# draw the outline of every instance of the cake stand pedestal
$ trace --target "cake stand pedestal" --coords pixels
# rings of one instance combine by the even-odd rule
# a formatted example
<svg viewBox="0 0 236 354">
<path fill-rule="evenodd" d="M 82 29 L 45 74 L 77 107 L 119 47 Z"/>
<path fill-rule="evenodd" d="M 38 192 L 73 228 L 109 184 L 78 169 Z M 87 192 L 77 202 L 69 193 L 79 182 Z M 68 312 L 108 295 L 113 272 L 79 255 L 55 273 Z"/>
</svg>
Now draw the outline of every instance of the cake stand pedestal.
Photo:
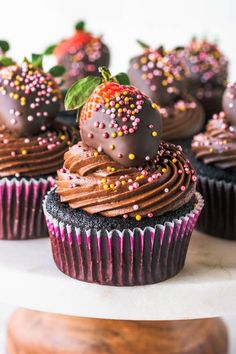
<svg viewBox="0 0 236 354">
<path fill-rule="evenodd" d="M 179 275 L 163 283 L 144 286 L 118 288 L 84 283 L 71 279 L 59 272 L 53 262 L 48 239 L 14 242 L 0 241 L 0 276 L 1 282 L 0 301 L 43 312 L 24 310 L 17 310 L 9 324 L 9 344 L 10 354 L 42 354 L 109 353 L 124 354 L 133 353 L 138 354 L 144 351 L 151 354 L 223 354 L 227 354 L 227 333 L 222 321 L 214 317 L 236 313 L 236 243 L 213 238 L 194 232 L 190 245 L 185 268 Z M 36 347 L 31 351 L 24 351 L 19 346 L 20 342 L 26 349 L 27 344 Z M 50 347 L 43 347 L 46 341 Z M 41 352 L 35 350 L 37 346 Z M 61 321 L 63 315 L 65 321 Z"/>
</svg>

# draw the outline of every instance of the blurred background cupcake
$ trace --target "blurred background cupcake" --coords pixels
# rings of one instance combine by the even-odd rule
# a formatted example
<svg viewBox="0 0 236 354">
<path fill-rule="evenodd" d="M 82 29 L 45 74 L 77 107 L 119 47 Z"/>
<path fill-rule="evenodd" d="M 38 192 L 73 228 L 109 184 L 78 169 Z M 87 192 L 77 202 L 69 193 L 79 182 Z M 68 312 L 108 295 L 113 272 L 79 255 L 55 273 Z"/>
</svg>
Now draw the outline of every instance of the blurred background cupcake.
<svg viewBox="0 0 236 354">
<path fill-rule="evenodd" d="M 209 121 L 205 131 L 200 134 L 195 136 L 192 143 L 192 152 L 188 155 L 196 168 L 199 176 L 197 189 L 204 195 L 205 205 L 203 212 L 199 219 L 197 226 L 200 230 L 213 236 L 229 239 L 236 239 L 236 221 L 235 217 L 236 213 L 236 109 L 236 85 L 229 84 L 224 94 L 223 104 L 224 112 L 213 115 L 213 118 Z"/>
<path fill-rule="evenodd" d="M 82 141 L 71 147 L 64 157 L 64 165 L 58 172 L 57 188 L 47 195 L 44 205 L 44 209 L 51 241 L 54 260 L 58 268 L 67 275 L 80 280 L 110 285 L 138 285 L 160 282 L 177 274 L 184 265 L 186 254 L 192 231 L 201 210 L 203 203 L 201 196 L 196 193 L 196 176 L 194 170 L 184 155 L 180 146 L 162 142 L 162 118 L 154 103 L 138 89 L 128 85 L 128 77 L 123 74 L 113 77 L 104 68 L 102 72 L 103 79 L 94 90 L 83 106 L 80 117 L 80 128 Z M 68 93 L 66 106 L 72 109 L 80 107 L 83 103 L 80 99 L 80 91 L 85 88 L 82 82 L 76 85 L 78 92 L 73 89 Z"/>
<path fill-rule="evenodd" d="M 43 216 L 41 205 L 43 197 L 53 184 L 52 177 L 62 162 L 63 156 L 69 145 L 75 142 L 76 134 L 70 127 L 54 122 L 60 108 L 60 90 L 53 77 L 42 69 L 42 56 L 33 54 L 31 62 L 26 59 L 22 63 L 3 68 L 0 72 L 0 189 L 0 239 L 15 240 L 42 237 L 47 235 L 47 231 Z"/>
<path fill-rule="evenodd" d="M 177 49 L 186 71 L 186 84 L 188 92 L 201 102 L 205 110 L 207 119 L 211 119 L 212 114 L 220 112 L 222 108 L 222 97 L 226 86 L 226 82 L 228 74 L 228 61 L 224 54 L 222 53 L 217 44 L 204 39 L 204 40 L 193 38 L 185 47 Z"/>
<path fill-rule="evenodd" d="M 205 118 L 203 109 L 196 99 L 187 92 L 185 82 L 185 69 L 178 55 L 178 51 L 167 51 L 162 47 L 155 49 L 151 49 L 146 45 L 141 42 L 142 46 L 145 47 L 140 55 L 131 59 L 128 73 L 132 84 L 137 87 L 152 99 L 156 103 L 160 106 L 160 110 L 163 120 L 163 139 L 169 141 L 177 141 L 181 143 L 184 139 L 190 138 L 195 134 L 200 131 L 204 123 Z"/>
</svg>

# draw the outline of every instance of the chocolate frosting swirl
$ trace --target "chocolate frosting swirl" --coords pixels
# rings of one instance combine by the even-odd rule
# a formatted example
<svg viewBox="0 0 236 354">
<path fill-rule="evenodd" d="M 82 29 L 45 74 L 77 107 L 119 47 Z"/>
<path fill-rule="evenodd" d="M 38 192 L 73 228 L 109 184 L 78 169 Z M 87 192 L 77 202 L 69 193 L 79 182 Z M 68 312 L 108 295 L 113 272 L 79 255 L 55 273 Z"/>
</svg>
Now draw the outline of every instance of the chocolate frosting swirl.
<svg viewBox="0 0 236 354">
<path fill-rule="evenodd" d="M 163 139 L 168 140 L 179 139 L 183 139 L 191 137 L 200 131 L 204 123 L 205 117 L 204 112 L 201 105 L 194 100 L 191 96 L 187 96 L 182 100 L 178 100 L 174 105 L 160 108 L 160 112 L 163 119 Z"/>
<path fill-rule="evenodd" d="M 76 139 L 76 133 L 74 129 L 59 123 L 54 123 L 49 129 L 36 136 L 28 138 L 24 137 L 16 137 L 12 134 L 3 126 L 0 127 L 0 177 L 11 176 L 28 176 L 30 177 L 55 173 L 62 163 L 64 154 L 67 150 L 69 145 L 75 143 Z"/>
<path fill-rule="evenodd" d="M 94 149 L 81 142 L 73 146 L 65 153 L 64 160 L 64 167 L 58 173 L 57 187 L 56 192 L 60 195 L 61 201 L 69 203 L 71 208 L 80 208 L 91 214 L 99 213 L 105 216 L 110 217 L 122 216 L 126 218 L 130 216 L 140 220 L 144 216 L 150 217 L 164 214 L 164 213 L 178 209 L 189 201 L 195 193 L 196 183 L 196 179 L 195 172 L 183 153 L 181 147 L 161 142 L 155 159 L 142 167 L 124 167 L 114 161 L 103 152 L 99 153 Z"/>
<path fill-rule="evenodd" d="M 236 169 L 236 128 L 232 126 L 228 123 L 227 118 L 224 112 L 222 112 L 218 115 L 215 114 L 208 124 L 205 132 L 195 136 L 192 143 L 192 150 L 195 155 L 197 159 L 202 160 L 203 163 L 208 164 L 212 164 L 224 170 L 229 169 Z"/>
</svg>

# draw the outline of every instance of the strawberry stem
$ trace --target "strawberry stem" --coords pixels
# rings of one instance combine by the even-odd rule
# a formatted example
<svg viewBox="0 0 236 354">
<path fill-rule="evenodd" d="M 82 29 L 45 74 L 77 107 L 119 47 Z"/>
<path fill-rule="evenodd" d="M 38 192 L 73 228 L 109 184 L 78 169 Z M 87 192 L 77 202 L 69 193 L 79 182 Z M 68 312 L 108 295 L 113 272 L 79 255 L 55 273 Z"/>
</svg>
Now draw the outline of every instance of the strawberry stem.
<svg viewBox="0 0 236 354">
<path fill-rule="evenodd" d="M 75 29 L 78 31 L 85 31 L 85 22 L 84 21 L 80 21 L 75 25 Z"/>
<path fill-rule="evenodd" d="M 99 66 L 98 70 L 102 77 L 102 82 L 116 81 L 114 79 L 114 77 L 111 77 L 111 73 L 108 68 L 107 68 L 104 66 L 100 67 Z"/>
</svg>

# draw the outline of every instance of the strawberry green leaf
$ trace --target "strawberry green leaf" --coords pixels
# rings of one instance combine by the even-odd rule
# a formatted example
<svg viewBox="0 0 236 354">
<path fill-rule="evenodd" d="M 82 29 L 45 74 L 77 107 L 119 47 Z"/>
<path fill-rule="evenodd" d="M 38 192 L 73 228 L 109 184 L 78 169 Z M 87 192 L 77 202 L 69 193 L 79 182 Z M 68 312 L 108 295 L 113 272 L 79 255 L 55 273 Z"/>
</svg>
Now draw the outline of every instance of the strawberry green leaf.
<svg viewBox="0 0 236 354">
<path fill-rule="evenodd" d="M 43 65 L 42 66 L 43 62 L 43 54 L 32 54 L 32 59 L 31 61 L 33 66 L 36 68 L 42 69 Z"/>
<path fill-rule="evenodd" d="M 56 65 L 57 66 L 53 66 L 49 71 L 50 74 L 54 77 L 60 77 L 65 73 L 65 69 L 64 66 Z"/>
<path fill-rule="evenodd" d="M 85 29 L 85 22 L 84 21 L 80 21 L 76 23 L 75 28 L 77 31 L 84 31 Z"/>
<path fill-rule="evenodd" d="M 92 93 L 94 90 L 101 82 L 102 81 L 100 77 L 92 77 L 88 76 L 76 82 L 67 92 L 65 99 L 65 109 L 68 111 L 77 109 L 83 106 L 86 101 Z"/>
<path fill-rule="evenodd" d="M 114 77 L 119 84 L 124 85 L 130 85 L 130 81 L 128 75 L 126 73 L 122 72 L 120 73 L 115 76 Z M 113 79 L 112 77 L 111 79 Z"/>
<path fill-rule="evenodd" d="M 144 42 L 138 39 L 137 42 L 142 48 L 147 48 L 145 49 L 150 48 L 150 46 Z"/>
<path fill-rule="evenodd" d="M 7 52 L 10 48 L 10 46 L 8 42 L 4 40 L 0 40 L 0 47 L 3 53 L 4 51 L 4 53 Z"/>
<path fill-rule="evenodd" d="M 15 63 L 12 59 L 4 56 L 0 56 L 0 65 L 4 67 L 11 66 L 9 65 L 14 65 Z"/>
<path fill-rule="evenodd" d="M 54 44 L 49 46 L 45 49 L 44 54 L 45 55 L 52 55 L 54 51 L 55 47 L 56 49 L 57 44 Z"/>
</svg>

